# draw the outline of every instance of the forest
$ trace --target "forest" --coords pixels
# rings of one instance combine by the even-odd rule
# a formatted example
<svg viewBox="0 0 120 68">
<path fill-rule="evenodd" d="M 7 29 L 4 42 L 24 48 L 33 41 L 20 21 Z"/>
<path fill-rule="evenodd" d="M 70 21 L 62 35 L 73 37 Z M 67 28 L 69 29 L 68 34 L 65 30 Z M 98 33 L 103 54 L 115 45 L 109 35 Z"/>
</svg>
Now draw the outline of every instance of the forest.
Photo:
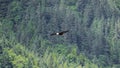
<svg viewBox="0 0 120 68">
<path fill-rule="evenodd" d="M 120 0 L 0 0 L 0 68 L 120 68 Z M 59 36 L 58 35 L 50 36 L 50 34 L 58 32 L 65 31 L 65 30 L 69 30 L 69 32 Z"/>
</svg>

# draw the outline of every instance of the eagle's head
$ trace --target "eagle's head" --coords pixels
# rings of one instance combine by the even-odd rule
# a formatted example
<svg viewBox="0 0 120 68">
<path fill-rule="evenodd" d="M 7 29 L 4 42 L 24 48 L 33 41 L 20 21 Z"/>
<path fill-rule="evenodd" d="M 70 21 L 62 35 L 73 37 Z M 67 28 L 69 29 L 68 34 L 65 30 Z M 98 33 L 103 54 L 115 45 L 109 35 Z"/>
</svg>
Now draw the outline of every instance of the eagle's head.
<svg viewBox="0 0 120 68">
<path fill-rule="evenodd" d="M 59 33 L 56 33 L 56 35 L 59 35 Z"/>
</svg>

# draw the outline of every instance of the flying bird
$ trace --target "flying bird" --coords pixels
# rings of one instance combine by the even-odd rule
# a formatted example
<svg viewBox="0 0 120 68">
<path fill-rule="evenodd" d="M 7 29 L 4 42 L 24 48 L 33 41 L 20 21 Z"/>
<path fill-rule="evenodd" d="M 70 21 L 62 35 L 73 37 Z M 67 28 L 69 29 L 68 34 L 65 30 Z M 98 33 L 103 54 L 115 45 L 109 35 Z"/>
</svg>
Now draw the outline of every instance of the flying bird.
<svg viewBox="0 0 120 68">
<path fill-rule="evenodd" d="M 67 30 L 65 31 L 59 32 L 50 34 L 51 36 L 56 35 L 63 35 L 65 33 L 70 32 Z"/>
</svg>

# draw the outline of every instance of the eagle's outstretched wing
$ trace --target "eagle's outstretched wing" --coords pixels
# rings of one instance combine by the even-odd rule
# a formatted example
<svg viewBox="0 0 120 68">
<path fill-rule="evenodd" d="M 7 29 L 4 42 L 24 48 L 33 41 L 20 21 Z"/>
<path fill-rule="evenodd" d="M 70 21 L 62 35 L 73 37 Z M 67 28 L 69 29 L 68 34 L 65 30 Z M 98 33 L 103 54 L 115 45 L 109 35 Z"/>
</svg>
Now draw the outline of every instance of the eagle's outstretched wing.
<svg viewBox="0 0 120 68">
<path fill-rule="evenodd" d="M 68 29 L 67 31 L 63 31 L 59 33 L 59 35 L 63 35 L 65 33 L 69 32 Z"/>
</svg>

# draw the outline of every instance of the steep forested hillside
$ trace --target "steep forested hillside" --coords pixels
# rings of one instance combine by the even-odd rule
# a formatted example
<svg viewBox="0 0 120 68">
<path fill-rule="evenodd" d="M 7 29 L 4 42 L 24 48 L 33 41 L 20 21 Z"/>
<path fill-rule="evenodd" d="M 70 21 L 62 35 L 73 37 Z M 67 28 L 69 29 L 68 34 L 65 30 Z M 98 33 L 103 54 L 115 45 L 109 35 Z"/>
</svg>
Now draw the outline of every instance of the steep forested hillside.
<svg viewBox="0 0 120 68">
<path fill-rule="evenodd" d="M 120 0 L 0 0 L 0 68 L 119 68 L 120 66 Z M 50 34 L 56 32 L 63 31 L 65 30 L 69 30 L 69 32 L 61 36 L 50 36 Z"/>
</svg>

